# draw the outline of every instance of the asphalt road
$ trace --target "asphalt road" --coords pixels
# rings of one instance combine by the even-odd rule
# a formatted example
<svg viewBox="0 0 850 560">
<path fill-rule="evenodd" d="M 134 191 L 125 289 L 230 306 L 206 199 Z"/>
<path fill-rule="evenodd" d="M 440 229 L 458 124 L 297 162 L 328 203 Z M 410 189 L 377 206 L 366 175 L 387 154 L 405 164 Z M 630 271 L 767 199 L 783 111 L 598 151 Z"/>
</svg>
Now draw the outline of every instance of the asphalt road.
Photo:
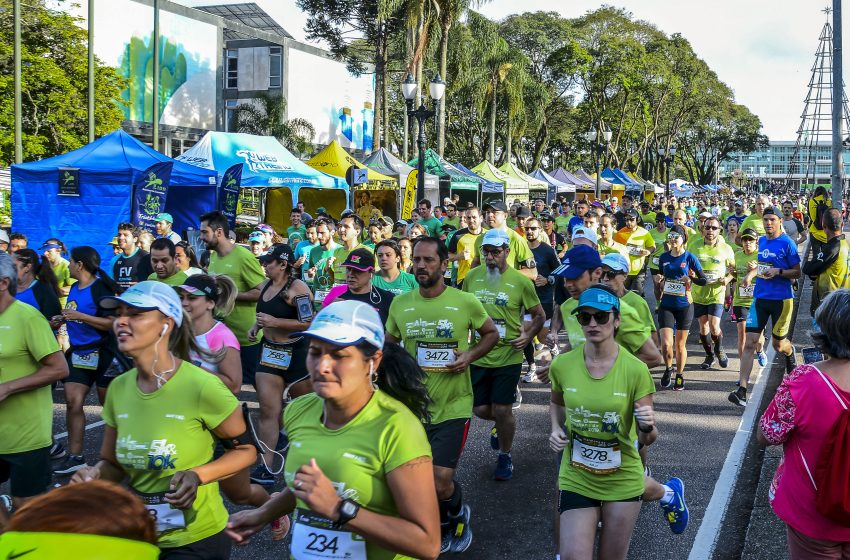
<svg viewBox="0 0 850 560">
<path fill-rule="evenodd" d="M 705 354 L 699 346 L 696 323 L 691 330 L 685 392 L 657 388 L 655 404 L 660 437 L 650 450 L 649 463 L 654 477 L 661 481 L 675 475 L 685 480 L 691 525 L 683 535 L 672 535 L 657 503 L 644 503 L 633 538 L 629 559 L 685 558 L 689 553 L 733 437 L 738 429 L 742 410 L 727 402 L 727 395 L 737 379 L 738 363 L 735 328 L 725 315 L 722 324 L 729 365 L 724 371 L 716 366 L 707 372 L 698 368 Z M 549 423 L 548 414 L 549 386 L 541 384 L 522 385 L 523 403 L 517 414 L 517 433 L 513 453 L 515 469 L 513 481 L 496 483 L 492 477 L 496 456 L 489 446 L 489 423 L 474 419 L 458 474 L 465 498 L 472 507 L 473 545 L 463 556 L 471 560 L 554 558 L 553 531 L 557 469 L 555 456 L 548 446 Z M 263 531 L 248 547 L 235 549 L 232 558 L 273 559 L 287 557 L 286 543 L 270 541 L 268 531 Z M 90 464 L 96 460 L 103 428 L 100 424 L 100 408 L 91 395 L 86 406 L 87 428 L 84 451 Z M 55 391 L 54 429 L 64 444 L 64 395 L 61 388 Z M 240 398 L 256 404 L 254 392 L 245 390 Z M 749 512 L 731 512 L 742 520 Z M 657 384 L 661 372 L 656 369 L 653 374 Z M 55 483 L 65 483 L 68 477 L 61 477 Z M 0 485 L 0 494 L 9 489 Z M 655 306 L 649 294 L 650 307 Z"/>
</svg>

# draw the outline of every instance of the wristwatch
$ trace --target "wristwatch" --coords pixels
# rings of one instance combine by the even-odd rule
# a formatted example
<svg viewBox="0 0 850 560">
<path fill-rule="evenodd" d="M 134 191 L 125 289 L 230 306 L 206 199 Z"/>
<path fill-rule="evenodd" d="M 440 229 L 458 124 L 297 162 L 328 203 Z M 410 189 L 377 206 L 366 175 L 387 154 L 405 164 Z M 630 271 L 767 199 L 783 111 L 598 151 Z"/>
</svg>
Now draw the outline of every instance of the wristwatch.
<svg viewBox="0 0 850 560">
<path fill-rule="evenodd" d="M 649 429 L 645 429 L 644 427 L 640 426 L 639 425 L 639 430 L 643 433 L 650 433 L 653 431 L 654 427 L 655 426 L 650 426 Z"/>
<path fill-rule="evenodd" d="M 339 517 L 337 521 L 333 523 L 334 528 L 341 528 L 357 516 L 361 506 L 351 499 L 343 499 L 339 505 Z"/>
</svg>

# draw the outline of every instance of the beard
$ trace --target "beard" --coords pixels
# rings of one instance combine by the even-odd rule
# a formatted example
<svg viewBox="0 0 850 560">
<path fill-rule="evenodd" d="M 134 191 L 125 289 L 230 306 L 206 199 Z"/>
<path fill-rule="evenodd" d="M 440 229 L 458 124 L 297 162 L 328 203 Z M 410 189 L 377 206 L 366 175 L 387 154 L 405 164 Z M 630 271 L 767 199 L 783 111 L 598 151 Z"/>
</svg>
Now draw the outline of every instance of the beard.
<svg viewBox="0 0 850 560">
<path fill-rule="evenodd" d="M 501 270 L 495 266 L 492 267 L 488 265 L 487 268 L 487 273 L 486 277 L 489 284 L 494 285 L 498 284 L 500 282 L 502 274 Z"/>
<path fill-rule="evenodd" d="M 428 276 L 425 280 L 419 280 L 419 276 L 420 272 L 425 274 L 425 270 L 421 270 L 416 272 L 417 280 L 420 286 L 426 288 L 430 288 L 435 286 L 439 282 L 443 282 L 443 273 L 440 271 Z"/>
</svg>

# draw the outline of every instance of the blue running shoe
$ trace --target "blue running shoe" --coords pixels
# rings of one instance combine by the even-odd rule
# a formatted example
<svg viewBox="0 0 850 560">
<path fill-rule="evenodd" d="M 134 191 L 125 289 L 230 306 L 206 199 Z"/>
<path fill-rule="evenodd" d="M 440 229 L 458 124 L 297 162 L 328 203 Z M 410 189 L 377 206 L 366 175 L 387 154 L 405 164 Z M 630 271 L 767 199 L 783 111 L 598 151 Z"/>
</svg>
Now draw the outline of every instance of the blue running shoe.
<svg viewBox="0 0 850 560">
<path fill-rule="evenodd" d="M 684 495 L 684 484 L 681 479 L 674 477 L 664 483 L 675 492 L 673 498 L 668 504 L 660 504 L 671 530 L 675 534 L 681 534 L 686 530 L 689 520 L 689 513 Z"/>
<path fill-rule="evenodd" d="M 456 516 L 449 515 L 449 524 L 452 529 L 449 534 L 451 537 L 450 548 L 450 552 L 456 553 L 465 552 L 471 545 L 473 537 L 470 525 L 471 509 L 469 505 L 464 504 L 461 509 L 460 513 Z"/>
<path fill-rule="evenodd" d="M 767 364 L 767 357 L 765 352 L 761 351 L 760 350 L 757 354 L 757 360 L 759 364 L 761 367 L 765 367 Z"/>
<path fill-rule="evenodd" d="M 511 456 L 504 453 L 499 453 L 497 461 L 497 465 L 494 474 L 495 481 L 507 481 L 511 479 L 513 474 L 513 468 Z"/>
<path fill-rule="evenodd" d="M 499 445 L 498 432 L 495 426 L 491 429 L 490 436 L 490 445 L 493 450 L 499 451 Z"/>
</svg>

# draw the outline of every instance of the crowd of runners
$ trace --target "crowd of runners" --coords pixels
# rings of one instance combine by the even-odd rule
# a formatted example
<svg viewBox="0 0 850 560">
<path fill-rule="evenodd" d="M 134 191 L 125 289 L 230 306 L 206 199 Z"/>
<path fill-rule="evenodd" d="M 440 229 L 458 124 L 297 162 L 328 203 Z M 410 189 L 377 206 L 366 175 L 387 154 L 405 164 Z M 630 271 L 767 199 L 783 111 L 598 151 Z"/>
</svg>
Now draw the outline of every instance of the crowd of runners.
<svg viewBox="0 0 850 560">
<path fill-rule="evenodd" d="M 681 535 L 689 523 L 684 481 L 674 477 L 662 483 L 651 476 L 651 447 L 665 433 L 655 420 L 652 395 L 658 390 L 685 391 L 686 342 L 694 317 L 705 356 L 700 368 L 728 368 L 727 349 L 735 348 L 740 359 L 739 384 L 729 388 L 729 402 L 744 407 L 753 364 L 767 365 L 767 337 L 789 373 L 797 361 L 789 336 L 795 286 L 803 273 L 813 278 L 813 307 L 837 288 L 850 287 L 850 251 L 842 233 L 844 217 L 821 188 L 807 198 L 707 193 L 685 198 L 583 200 L 510 204 L 496 199 L 478 207 L 451 201 L 419 201 L 412 220 L 375 219 L 368 224 L 353 210 L 336 217 L 297 205 L 285 233 L 263 224 L 239 240 L 220 211 L 201 215 L 195 235 L 172 232 L 170 215 L 159 215 L 155 232 L 142 232 L 131 222 L 118 225 L 110 263 L 93 247 L 66 247 L 60 239 L 33 240 L 16 233 L 0 236 L 0 482 L 8 481 L 0 509 L 10 539 L 35 530 L 32 512 L 84 492 L 104 492 L 118 503 L 143 504 L 136 529 L 107 534 L 150 543 L 154 558 L 228 559 L 233 543 L 249 546 L 251 536 L 269 525 L 275 540 L 287 540 L 293 559 L 435 558 L 443 552 L 465 552 L 472 545 L 475 517 L 464 496 L 487 489 L 461 487 L 456 475 L 473 415 L 489 425 L 494 480 L 506 484 L 514 475 L 513 444 L 524 382 L 550 384 L 551 449 L 560 469 L 552 493 L 556 558 L 625 558 L 642 502 L 658 501 L 660 527 Z M 98 457 L 84 456 L 85 402 L 94 386 L 105 426 Z M 67 446 L 53 440 L 53 398 L 66 407 Z M 737 322 L 737 340 L 723 340 L 722 318 Z M 256 392 L 256 411 L 239 402 L 244 385 Z M 223 499 L 249 507 L 229 516 Z M 813 251 L 806 262 L 800 248 L 808 239 Z M 64 487 L 45 494 L 55 475 Z"/>
</svg>

